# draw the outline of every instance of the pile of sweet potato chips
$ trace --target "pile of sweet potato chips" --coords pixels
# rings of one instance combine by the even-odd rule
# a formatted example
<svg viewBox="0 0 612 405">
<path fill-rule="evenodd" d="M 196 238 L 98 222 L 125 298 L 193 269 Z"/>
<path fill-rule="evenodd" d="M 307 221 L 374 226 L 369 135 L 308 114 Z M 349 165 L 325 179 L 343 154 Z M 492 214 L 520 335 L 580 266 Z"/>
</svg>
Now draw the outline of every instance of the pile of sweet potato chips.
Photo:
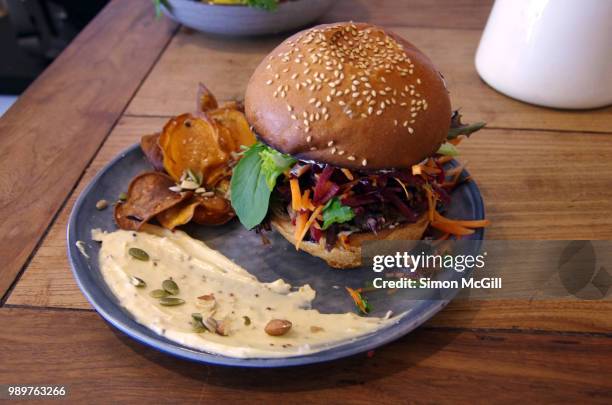
<svg viewBox="0 0 612 405">
<path fill-rule="evenodd" d="M 114 214 L 115 220 L 120 229 L 139 230 L 142 225 L 155 219 L 165 228 L 172 229 L 191 221 L 205 225 L 217 225 L 225 223 L 235 216 L 228 195 L 230 177 L 242 147 L 252 145 L 256 140 L 246 120 L 240 103 L 232 102 L 219 106 L 214 96 L 204 85 L 200 84 L 197 99 L 197 110 L 195 114 L 186 113 L 170 119 L 160 133 L 143 136 L 140 145 L 145 155 L 155 170 L 138 175 L 130 183 L 125 201 L 116 204 Z"/>
</svg>

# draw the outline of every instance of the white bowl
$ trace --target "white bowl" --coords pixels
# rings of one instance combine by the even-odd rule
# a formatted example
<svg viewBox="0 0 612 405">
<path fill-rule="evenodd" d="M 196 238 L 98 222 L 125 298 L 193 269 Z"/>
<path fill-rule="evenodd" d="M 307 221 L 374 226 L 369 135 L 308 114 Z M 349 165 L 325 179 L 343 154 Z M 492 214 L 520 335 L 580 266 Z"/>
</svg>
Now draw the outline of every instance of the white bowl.
<svg viewBox="0 0 612 405">
<path fill-rule="evenodd" d="M 171 10 L 161 7 L 164 14 L 179 23 L 199 31 L 224 35 L 239 36 L 246 36 L 270 34 L 277 33 L 303 27 L 323 15 L 334 4 L 333 0 L 299 0 L 280 3 L 276 10 L 272 12 L 241 5 L 213 5 L 191 0 L 168 0 Z"/>
</svg>

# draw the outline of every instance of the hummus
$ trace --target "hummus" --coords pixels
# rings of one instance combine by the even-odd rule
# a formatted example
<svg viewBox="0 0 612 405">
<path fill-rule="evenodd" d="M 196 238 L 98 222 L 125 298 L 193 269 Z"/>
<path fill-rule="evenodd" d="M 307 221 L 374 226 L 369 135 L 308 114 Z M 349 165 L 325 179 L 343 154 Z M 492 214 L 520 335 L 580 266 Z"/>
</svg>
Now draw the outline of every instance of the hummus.
<svg viewBox="0 0 612 405">
<path fill-rule="evenodd" d="M 103 243 L 99 254 L 100 269 L 106 282 L 119 301 L 132 315 L 136 321 L 168 339 L 189 347 L 211 353 L 240 358 L 266 358 L 296 356 L 321 351 L 371 333 L 393 322 L 390 318 L 362 317 L 352 313 L 324 314 L 310 308 L 316 293 L 308 284 L 296 289 L 281 279 L 265 284 L 217 251 L 179 231 L 171 232 L 155 226 L 147 226 L 144 233 L 121 230 L 112 232 L 92 231 L 92 239 Z M 291 325 L 289 331 L 279 336 L 268 335 L 266 327 L 271 320 L 289 321 Z M 171 279 L 179 289 L 161 299 L 164 292 L 162 284 Z M 166 306 L 161 303 L 165 298 L 171 298 L 164 303 L 177 305 Z M 218 329 L 211 328 L 211 321 Z"/>
</svg>

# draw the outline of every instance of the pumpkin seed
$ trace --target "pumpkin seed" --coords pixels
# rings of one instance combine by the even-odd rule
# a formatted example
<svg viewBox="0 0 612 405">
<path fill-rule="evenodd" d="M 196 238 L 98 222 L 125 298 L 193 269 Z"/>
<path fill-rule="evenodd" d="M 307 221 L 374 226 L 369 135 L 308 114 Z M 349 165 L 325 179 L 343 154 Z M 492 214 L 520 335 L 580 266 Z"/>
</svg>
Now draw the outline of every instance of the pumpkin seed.
<svg viewBox="0 0 612 405">
<path fill-rule="evenodd" d="M 202 321 L 193 320 L 191 323 L 192 328 L 195 333 L 202 333 L 208 330 L 206 328 L 203 324 Z"/>
<path fill-rule="evenodd" d="M 176 306 L 181 305 L 185 303 L 185 301 L 179 298 L 173 297 L 164 297 L 159 300 L 160 304 L 164 306 Z"/>
<path fill-rule="evenodd" d="M 177 284 L 171 279 L 167 279 L 162 282 L 162 288 L 171 295 L 177 295 L 179 292 L 179 288 Z"/>
<path fill-rule="evenodd" d="M 96 205 L 96 209 L 101 210 L 103 210 L 108 207 L 108 203 L 106 200 L 102 199 L 98 201 L 97 201 Z"/>
<path fill-rule="evenodd" d="M 146 287 L 146 282 L 143 280 L 137 277 L 133 276 L 131 276 L 130 280 L 131 284 L 138 288 L 141 288 Z"/>
<path fill-rule="evenodd" d="M 210 333 L 216 333 L 217 327 L 217 322 L 214 318 L 210 317 L 202 321 L 202 323 Z"/>
<path fill-rule="evenodd" d="M 144 261 L 148 261 L 149 260 L 149 256 L 147 252 L 141 249 L 137 248 L 130 248 L 128 251 L 129 255 L 138 260 Z"/>
<path fill-rule="evenodd" d="M 121 201 L 126 201 L 128 197 L 126 193 L 125 192 L 121 192 L 123 193 L 120 193 L 118 199 Z"/>
<path fill-rule="evenodd" d="M 280 336 L 286 334 L 290 330 L 292 326 L 291 322 L 287 320 L 274 319 L 270 321 L 267 324 L 264 329 L 267 334 L 273 336 Z"/>
<path fill-rule="evenodd" d="M 157 289 L 150 292 L 149 295 L 154 298 L 163 298 L 168 296 L 169 295 L 165 290 L 159 289 Z"/>
</svg>

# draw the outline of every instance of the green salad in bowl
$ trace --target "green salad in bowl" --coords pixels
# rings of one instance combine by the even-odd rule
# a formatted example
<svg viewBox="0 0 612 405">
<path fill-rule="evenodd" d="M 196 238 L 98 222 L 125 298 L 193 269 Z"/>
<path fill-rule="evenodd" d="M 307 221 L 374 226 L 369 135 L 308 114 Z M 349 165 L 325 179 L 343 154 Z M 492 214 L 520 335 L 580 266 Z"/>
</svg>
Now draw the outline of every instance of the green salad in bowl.
<svg viewBox="0 0 612 405">
<path fill-rule="evenodd" d="M 334 0 L 153 0 L 158 14 L 163 14 L 179 23 L 198 31 L 223 35 L 242 36 L 264 35 L 278 33 L 304 27 L 318 19 L 333 6 Z"/>
</svg>

